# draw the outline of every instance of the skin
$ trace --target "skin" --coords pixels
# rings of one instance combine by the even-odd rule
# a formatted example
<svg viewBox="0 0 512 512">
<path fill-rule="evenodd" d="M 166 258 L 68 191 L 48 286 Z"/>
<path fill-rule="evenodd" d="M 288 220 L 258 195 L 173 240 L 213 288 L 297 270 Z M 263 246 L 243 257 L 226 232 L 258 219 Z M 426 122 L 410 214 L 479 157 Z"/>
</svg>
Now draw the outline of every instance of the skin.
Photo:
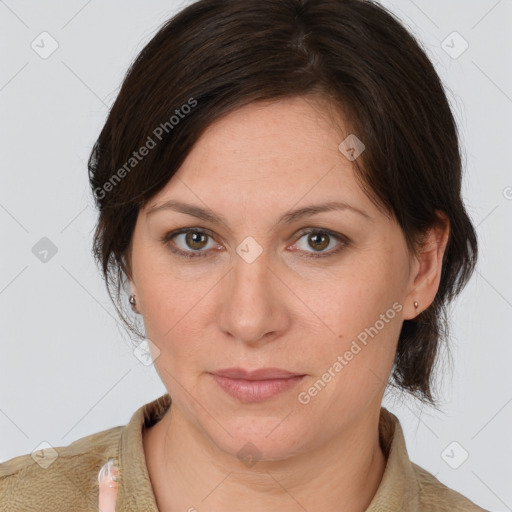
<svg viewBox="0 0 512 512">
<path fill-rule="evenodd" d="M 118 482 L 113 477 L 117 478 L 118 472 L 118 468 L 114 465 L 110 465 L 107 462 L 101 469 L 98 476 L 98 512 L 115 512 L 116 502 L 117 502 Z"/>
<path fill-rule="evenodd" d="M 177 173 L 138 215 L 129 254 L 130 282 L 149 339 L 154 345 L 155 367 L 174 403 L 162 420 L 142 434 L 146 460 L 159 511 L 193 510 L 215 512 L 239 510 L 242 503 L 251 503 L 252 512 L 312 510 L 356 512 L 366 510 L 382 480 L 386 459 L 379 444 L 378 427 L 381 402 L 390 373 L 403 320 L 413 318 L 432 303 L 438 289 L 449 224 L 430 230 L 424 249 L 415 256 L 408 252 L 402 232 L 394 217 L 387 216 L 366 196 L 355 179 L 351 163 L 337 148 L 349 132 L 319 98 L 303 97 L 248 105 L 213 123 L 203 134 Z M 307 375 L 297 386 L 260 403 L 244 403 L 228 395 L 207 372 L 234 366 L 248 368 L 277 367 Z M 402 307 L 379 331 L 308 404 L 299 403 L 298 394 L 309 389 L 348 350 L 358 334 L 376 323 L 396 302 Z M 369 218 L 348 209 L 319 213 L 282 226 L 276 222 L 285 212 L 303 206 L 341 200 L 364 211 Z M 224 215 L 227 224 L 207 221 L 169 209 L 148 212 L 172 198 Z M 253 237 L 263 252 L 250 264 L 235 251 L 246 237 Z M 178 235 L 166 244 L 159 240 L 167 233 L 180 228 L 200 228 L 213 234 L 202 239 Z M 245 443 L 253 443 L 261 457 L 251 468 L 236 456 Z M 327 229 L 349 238 L 348 246 L 330 236 L 325 240 L 299 231 L 303 229 Z M 170 246 L 192 253 L 208 253 L 206 257 L 188 258 L 172 253 Z M 318 260 L 307 255 L 331 252 L 341 245 L 341 252 Z"/>
</svg>

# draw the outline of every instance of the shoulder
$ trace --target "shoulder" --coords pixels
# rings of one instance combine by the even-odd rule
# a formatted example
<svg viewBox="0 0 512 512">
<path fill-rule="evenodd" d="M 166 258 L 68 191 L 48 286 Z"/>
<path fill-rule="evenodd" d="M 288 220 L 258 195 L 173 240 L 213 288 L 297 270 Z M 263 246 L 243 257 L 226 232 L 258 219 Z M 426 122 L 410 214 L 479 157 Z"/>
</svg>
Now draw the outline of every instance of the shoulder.
<svg viewBox="0 0 512 512">
<path fill-rule="evenodd" d="M 390 510 L 400 510 L 412 512 L 488 512 L 458 492 L 446 486 L 433 475 L 410 459 L 400 421 L 396 415 L 382 406 L 379 425 L 379 433 L 382 448 L 387 457 L 387 463 L 381 484 L 374 499 L 374 507 L 369 509 L 376 512 L 381 509 Z"/>
<path fill-rule="evenodd" d="M 454 490 L 449 488 L 441 482 L 433 475 L 415 463 L 411 463 L 420 489 L 420 510 L 426 512 L 450 512 L 454 511 L 475 512 L 490 512 L 477 505 L 461 494 Z"/>
<path fill-rule="evenodd" d="M 83 437 L 64 447 L 50 447 L 36 452 L 18 456 L 0 464 L 0 511 L 5 512 L 24 510 L 28 511 L 45 510 L 62 511 L 72 510 L 76 512 L 97 509 L 97 501 L 91 504 L 91 497 L 97 497 L 97 476 L 101 466 L 111 457 L 118 458 L 119 439 L 124 426 L 119 426 Z"/>
</svg>

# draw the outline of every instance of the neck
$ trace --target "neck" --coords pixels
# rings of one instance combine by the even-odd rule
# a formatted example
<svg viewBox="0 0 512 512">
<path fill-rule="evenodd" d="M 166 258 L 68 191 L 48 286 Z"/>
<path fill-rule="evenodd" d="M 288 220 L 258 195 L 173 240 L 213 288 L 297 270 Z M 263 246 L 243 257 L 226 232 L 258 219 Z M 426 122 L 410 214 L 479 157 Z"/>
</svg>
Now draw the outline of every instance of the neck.
<svg viewBox="0 0 512 512">
<path fill-rule="evenodd" d="M 373 408 L 360 418 L 356 424 L 332 437 L 324 444 L 282 460 L 261 460 L 250 467 L 245 466 L 235 455 L 227 454 L 219 449 L 187 420 L 174 403 L 164 417 L 154 426 L 143 432 L 143 437 L 146 462 L 157 504 L 160 512 L 201 510 L 206 508 L 211 512 L 229 512 L 240 508 L 240 503 L 251 503 L 252 512 L 267 512 L 271 511 L 296 512 L 299 506 L 306 510 L 361 512 L 366 510 L 378 488 L 385 470 L 386 458 L 379 443 L 378 426 L 380 407 L 377 411 Z"/>
</svg>

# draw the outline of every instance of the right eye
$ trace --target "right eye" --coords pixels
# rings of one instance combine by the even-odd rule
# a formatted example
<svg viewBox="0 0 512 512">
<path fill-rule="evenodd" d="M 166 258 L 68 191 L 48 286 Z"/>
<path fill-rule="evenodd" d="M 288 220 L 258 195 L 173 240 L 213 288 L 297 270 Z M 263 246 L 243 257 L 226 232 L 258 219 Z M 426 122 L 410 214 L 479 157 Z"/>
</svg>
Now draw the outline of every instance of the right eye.
<svg viewBox="0 0 512 512">
<path fill-rule="evenodd" d="M 172 252 L 186 258 L 204 257 L 208 256 L 209 250 L 201 250 L 207 247 L 208 238 L 212 239 L 213 237 L 212 233 L 207 230 L 195 228 L 184 228 L 186 229 L 175 230 L 164 235 L 161 240 Z M 176 244 L 180 244 L 182 248 L 176 248 Z"/>
</svg>

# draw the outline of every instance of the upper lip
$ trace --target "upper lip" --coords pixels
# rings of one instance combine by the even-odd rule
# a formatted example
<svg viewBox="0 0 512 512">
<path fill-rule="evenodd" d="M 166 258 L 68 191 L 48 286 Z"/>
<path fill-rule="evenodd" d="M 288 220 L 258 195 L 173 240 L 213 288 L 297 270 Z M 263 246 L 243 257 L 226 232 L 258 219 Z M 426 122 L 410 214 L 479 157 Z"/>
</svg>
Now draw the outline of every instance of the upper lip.
<svg viewBox="0 0 512 512">
<path fill-rule="evenodd" d="M 215 371 L 210 373 L 220 376 L 234 379 L 255 380 L 278 379 L 289 378 L 304 375 L 277 368 L 262 368 L 254 370 L 247 370 L 239 367 L 237 368 L 228 368 Z"/>
</svg>

